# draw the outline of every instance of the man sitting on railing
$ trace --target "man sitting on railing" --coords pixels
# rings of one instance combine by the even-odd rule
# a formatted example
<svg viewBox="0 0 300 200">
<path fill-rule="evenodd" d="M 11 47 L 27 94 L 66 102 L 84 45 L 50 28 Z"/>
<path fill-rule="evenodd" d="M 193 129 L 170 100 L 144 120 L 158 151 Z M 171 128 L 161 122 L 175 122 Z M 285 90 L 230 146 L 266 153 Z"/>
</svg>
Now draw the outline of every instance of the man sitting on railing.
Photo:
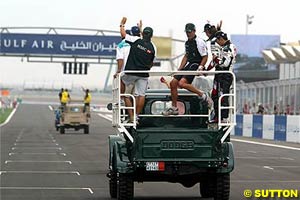
<svg viewBox="0 0 300 200">
<path fill-rule="evenodd" d="M 185 54 L 177 71 L 192 71 L 203 70 L 208 58 L 207 51 L 207 46 L 203 40 L 196 36 L 195 31 L 196 33 L 195 25 L 191 23 L 187 23 L 185 27 L 185 31 L 188 39 L 185 43 Z M 173 79 L 170 83 L 172 103 L 172 107 L 171 107 L 161 113 L 164 115 L 177 115 L 179 114 L 177 106 L 178 87 L 186 89 L 198 95 L 204 100 L 212 103 L 212 101 L 209 96 L 202 91 L 196 88 L 192 84 L 195 75 L 175 75 Z"/>
</svg>

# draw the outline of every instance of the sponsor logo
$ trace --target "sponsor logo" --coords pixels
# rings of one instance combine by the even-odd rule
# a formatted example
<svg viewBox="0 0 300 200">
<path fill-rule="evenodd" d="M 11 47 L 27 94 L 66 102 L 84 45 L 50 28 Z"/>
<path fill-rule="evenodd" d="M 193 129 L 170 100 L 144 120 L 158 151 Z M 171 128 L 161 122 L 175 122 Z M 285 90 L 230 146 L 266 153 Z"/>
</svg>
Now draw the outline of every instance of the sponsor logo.
<svg viewBox="0 0 300 200">
<path fill-rule="evenodd" d="M 161 149 L 164 150 L 170 150 L 187 149 L 194 149 L 194 142 L 192 141 L 162 141 L 161 144 Z"/>
</svg>

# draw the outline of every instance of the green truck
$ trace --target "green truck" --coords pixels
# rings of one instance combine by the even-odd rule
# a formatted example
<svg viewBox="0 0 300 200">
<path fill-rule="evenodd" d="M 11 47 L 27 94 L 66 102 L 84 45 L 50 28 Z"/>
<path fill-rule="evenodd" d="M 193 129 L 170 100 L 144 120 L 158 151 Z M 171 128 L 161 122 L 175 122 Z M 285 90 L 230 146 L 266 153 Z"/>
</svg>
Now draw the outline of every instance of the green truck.
<svg viewBox="0 0 300 200">
<path fill-rule="evenodd" d="M 116 99 L 111 105 L 113 113 L 113 126 L 117 128 L 117 134 L 109 136 L 109 171 L 107 175 L 109 179 L 110 196 L 119 200 L 129 200 L 134 198 L 134 182 L 163 182 L 180 183 L 186 187 L 191 187 L 200 182 L 199 192 L 202 198 L 207 198 L 211 197 L 217 200 L 228 200 L 230 195 L 230 173 L 234 168 L 234 162 L 233 147 L 229 135 L 235 124 L 234 120 L 217 124 L 208 124 L 208 105 L 195 95 L 184 90 L 179 90 L 178 101 L 179 115 L 171 116 L 164 116 L 160 113 L 169 106 L 171 101 L 170 91 L 164 89 L 160 90 L 147 90 L 145 104 L 143 111 L 139 116 L 140 119 L 138 123 L 134 122 L 130 124 L 122 120 L 122 110 L 127 109 L 136 109 L 133 107 L 129 108 L 121 105 L 120 96 L 115 95 Z M 232 110 L 233 116 L 235 111 L 234 106 L 234 95 L 232 95 L 232 105 L 226 108 Z M 133 97 L 129 94 L 122 95 Z"/>
</svg>

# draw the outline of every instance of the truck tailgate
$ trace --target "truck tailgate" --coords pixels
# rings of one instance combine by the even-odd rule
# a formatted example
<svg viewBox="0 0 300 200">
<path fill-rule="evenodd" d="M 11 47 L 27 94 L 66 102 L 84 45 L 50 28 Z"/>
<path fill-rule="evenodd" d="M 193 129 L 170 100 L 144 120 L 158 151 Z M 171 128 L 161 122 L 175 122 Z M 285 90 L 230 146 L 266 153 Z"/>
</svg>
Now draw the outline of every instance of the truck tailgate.
<svg viewBox="0 0 300 200">
<path fill-rule="evenodd" d="M 215 149 L 218 138 L 220 138 L 220 132 L 206 129 L 185 129 L 187 128 L 181 130 L 177 128 L 175 129 L 163 129 L 150 128 L 148 129 L 141 129 L 137 130 L 135 138 L 136 138 L 136 142 L 137 158 L 142 160 L 155 159 L 160 158 L 166 160 L 180 160 L 185 158 L 189 158 L 190 160 L 194 160 L 213 159 L 216 155 Z"/>
</svg>

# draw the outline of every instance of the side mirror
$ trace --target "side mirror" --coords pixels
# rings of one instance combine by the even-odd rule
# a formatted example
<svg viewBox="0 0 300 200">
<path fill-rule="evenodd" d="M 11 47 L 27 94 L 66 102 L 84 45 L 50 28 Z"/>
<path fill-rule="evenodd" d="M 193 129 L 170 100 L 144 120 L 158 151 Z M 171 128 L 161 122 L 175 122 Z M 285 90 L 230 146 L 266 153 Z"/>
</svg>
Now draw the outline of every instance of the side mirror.
<svg viewBox="0 0 300 200">
<path fill-rule="evenodd" d="M 108 103 L 110 104 L 107 104 L 107 109 L 111 111 L 112 109 L 112 103 Z"/>
</svg>

